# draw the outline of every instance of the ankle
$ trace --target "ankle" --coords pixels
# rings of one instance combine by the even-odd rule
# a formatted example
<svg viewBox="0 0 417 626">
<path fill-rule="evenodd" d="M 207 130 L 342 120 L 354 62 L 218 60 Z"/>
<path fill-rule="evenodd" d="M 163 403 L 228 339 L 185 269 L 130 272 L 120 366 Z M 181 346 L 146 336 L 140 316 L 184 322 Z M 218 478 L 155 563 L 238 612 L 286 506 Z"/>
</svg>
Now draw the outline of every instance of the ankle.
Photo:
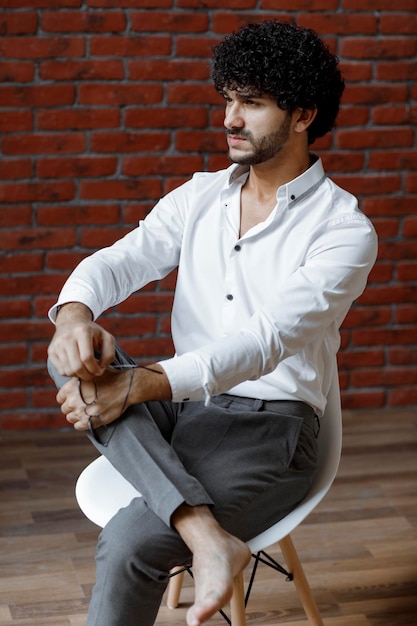
<svg viewBox="0 0 417 626">
<path fill-rule="evenodd" d="M 194 543 L 214 535 L 225 533 L 213 516 L 208 506 L 204 505 L 191 506 L 184 504 L 179 506 L 171 517 L 171 524 L 177 531 L 190 549 L 192 550 Z"/>
</svg>

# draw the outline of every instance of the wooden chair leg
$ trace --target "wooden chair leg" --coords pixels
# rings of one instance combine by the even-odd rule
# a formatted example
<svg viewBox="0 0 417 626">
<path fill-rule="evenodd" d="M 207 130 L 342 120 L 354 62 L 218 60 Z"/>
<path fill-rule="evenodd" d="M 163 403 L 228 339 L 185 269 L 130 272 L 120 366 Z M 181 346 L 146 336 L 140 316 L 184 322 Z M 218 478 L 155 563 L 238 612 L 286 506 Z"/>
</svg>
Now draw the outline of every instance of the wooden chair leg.
<svg viewBox="0 0 417 626">
<path fill-rule="evenodd" d="M 246 626 L 245 605 L 244 584 L 243 571 L 233 580 L 233 593 L 230 604 L 231 612 L 231 622 L 232 626 Z"/>
<path fill-rule="evenodd" d="M 182 566 L 178 566 L 173 568 L 170 573 L 172 575 L 169 581 L 167 600 L 167 608 L 174 609 L 178 607 L 182 586 L 185 571 L 182 571 Z"/>
<path fill-rule="evenodd" d="M 288 570 L 292 573 L 294 582 L 307 617 L 312 626 L 324 626 L 322 619 L 305 575 L 300 561 L 290 535 L 288 535 L 279 542 L 281 550 L 288 567 Z"/>
</svg>

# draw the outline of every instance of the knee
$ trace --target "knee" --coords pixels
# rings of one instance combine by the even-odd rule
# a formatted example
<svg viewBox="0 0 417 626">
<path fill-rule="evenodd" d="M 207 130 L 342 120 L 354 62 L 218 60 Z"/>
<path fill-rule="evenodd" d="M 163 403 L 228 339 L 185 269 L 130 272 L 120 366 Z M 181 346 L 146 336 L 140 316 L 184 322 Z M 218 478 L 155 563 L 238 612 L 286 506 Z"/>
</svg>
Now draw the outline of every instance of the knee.
<svg viewBox="0 0 417 626">
<path fill-rule="evenodd" d="M 128 579 L 136 572 L 142 572 L 154 578 L 151 571 L 152 568 L 146 563 L 148 554 L 145 549 L 145 545 L 139 529 L 137 531 L 132 527 L 128 533 L 122 534 L 115 531 L 113 522 L 109 522 L 100 534 L 97 546 L 96 562 L 98 568 L 103 568 L 113 577 L 115 581 Z"/>
<path fill-rule="evenodd" d="M 115 578 L 119 576 L 123 578 L 134 576 L 139 572 L 154 580 L 160 581 L 166 578 L 169 571 L 172 567 L 187 560 L 188 556 L 188 550 L 176 532 L 168 527 L 143 504 L 146 510 L 138 516 L 129 510 L 137 508 L 133 502 L 130 506 L 120 511 L 107 525 L 102 531 L 99 538 L 97 549 L 97 565 L 105 565 Z"/>
</svg>

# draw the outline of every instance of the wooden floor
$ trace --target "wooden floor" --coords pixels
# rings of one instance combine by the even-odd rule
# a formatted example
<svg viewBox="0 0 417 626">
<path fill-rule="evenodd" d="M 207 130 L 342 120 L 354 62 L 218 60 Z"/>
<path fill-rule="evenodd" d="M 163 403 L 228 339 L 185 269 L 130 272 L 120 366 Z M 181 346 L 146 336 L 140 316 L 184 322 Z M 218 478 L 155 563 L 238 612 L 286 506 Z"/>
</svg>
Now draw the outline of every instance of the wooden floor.
<svg viewBox="0 0 417 626">
<path fill-rule="evenodd" d="M 344 452 L 339 474 L 330 493 L 317 509 L 292 535 L 324 619 L 326 626 L 417 626 L 417 412 L 398 412 L 346 413 L 344 421 Z M 98 529 L 82 516 L 74 499 L 74 483 L 80 471 L 96 454 L 82 434 L 64 432 L 3 432 L 0 436 L 0 626 L 84 626 L 88 602 L 94 580 L 94 555 Z M 292 583 L 265 566 L 260 566 L 247 610 L 248 625 L 275 625 L 308 626 Z M 192 599 L 193 587 L 187 579 L 180 608 L 172 611 L 162 606 L 157 622 L 158 626 L 184 625 L 186 608 Z M 209 623 L 215 625 L 225 624 L 221 617 L 216 616 Z M 279 551 L 273 547 L 269 552 L 280 560 Z"/>
</svg>

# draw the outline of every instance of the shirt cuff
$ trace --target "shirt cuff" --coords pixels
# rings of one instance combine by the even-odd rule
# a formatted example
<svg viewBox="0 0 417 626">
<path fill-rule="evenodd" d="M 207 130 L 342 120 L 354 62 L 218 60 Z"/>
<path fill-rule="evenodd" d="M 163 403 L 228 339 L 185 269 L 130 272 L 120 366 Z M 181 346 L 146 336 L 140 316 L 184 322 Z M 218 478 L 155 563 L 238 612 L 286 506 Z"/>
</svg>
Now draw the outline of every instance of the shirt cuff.
<svg viewBox="0 0 417 626">
<path fill-rule="evenodd" d="M 198 358 L 191 352 L 180 356 L 176 356 L 158 363 L 164 370 L 170 384 L 173 402 L 199 401 L 204 400 L 207 404 L 210 399 L 210 393 L 208 387 L 208 381 L 204 381 L 201 370 L 198 363 Z"/>
<path fill-rule="evenodd" d="M 81 303 L 88 307 L 92 313 L 94 321 L 101 315 L 102 311 L 98 305 L 96 300 L 92 295 L 90 291 L 82 288 L 74 290 L 70 293 L 66 293 L 64 287 L 57 302 L 49 309 L 48 316 L 51 322 L 55 324 L 58 311 L 60 306 L 72 302 L 76 302 Z"/>
<path fill-rule="evenodd" d="M 267 372 L 265 358 L 262 357 L 262 350 L 258 340 L 254 334 L 241 332 L 211 343 L 196 351 L 188 352 L 159 363 L 164 370 L 170 383 L 173 401 L 178 402 L 204 400 L 207 405 L 210 401 L 211 396 L 226 393 L 233 387 L 242 382 L 248 380 L 256 379 Z"/>
</svg>

